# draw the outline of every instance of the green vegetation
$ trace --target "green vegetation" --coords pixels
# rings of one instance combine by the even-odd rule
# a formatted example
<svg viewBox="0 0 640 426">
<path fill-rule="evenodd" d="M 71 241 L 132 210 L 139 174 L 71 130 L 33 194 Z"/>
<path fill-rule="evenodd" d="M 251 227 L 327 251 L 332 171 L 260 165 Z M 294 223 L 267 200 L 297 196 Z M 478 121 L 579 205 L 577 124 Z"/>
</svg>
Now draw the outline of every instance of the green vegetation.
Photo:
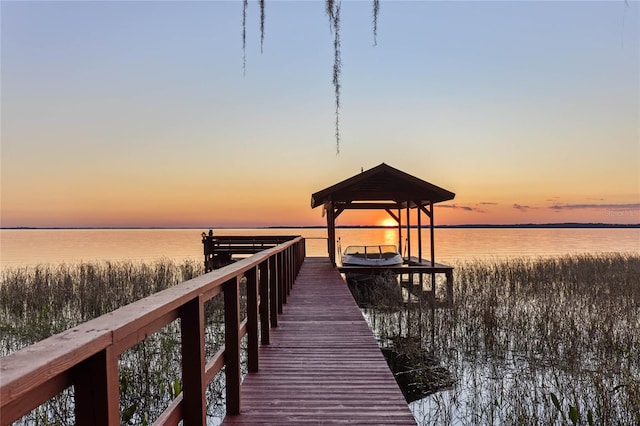
<svg viewBox="0 0 640 426">
<path fill-rule="evenodd" d="M 365 313 L 382 346 L 394 349 L 418 360 L 413 367 L 419 370 L 435 370 L 437 392 L 427 385 L 421 400 L 411 404 L 418 422 L 429 424 L 640 424 L 640 255 L 604 254 L 569 256 L 558 258 L 475 261 L 455 265 L 454 307 L 431 309 L 427 298 L 420 302 L 414 300 L 403 308 L 390 313 L 385 299 L 379 300 L 384 309 L 376 309 L 370 300 Z M 398 348 L 398 341 L 416 343 Z M 414 379 L 414 387 L 428 384 Z M 448 370 L 448 375 L 442 375 L 441 367 Z"/>
</svg>

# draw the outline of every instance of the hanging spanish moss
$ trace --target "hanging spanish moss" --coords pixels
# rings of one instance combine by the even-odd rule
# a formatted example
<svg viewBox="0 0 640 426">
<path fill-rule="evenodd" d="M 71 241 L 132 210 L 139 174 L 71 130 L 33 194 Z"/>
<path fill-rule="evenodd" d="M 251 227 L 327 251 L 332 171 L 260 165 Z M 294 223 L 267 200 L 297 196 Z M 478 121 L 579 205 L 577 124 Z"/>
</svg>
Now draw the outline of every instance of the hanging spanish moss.
<svg viewBox="0 0 640 426">
<path fill-rule="evenodd" d="M 333 36 L 334 58 L 332 81 L 334 87 L 335 101 L 335 126 L 336 148 L 336 154 L 340 155 L 340 97 L 341 85 L 340 81 L 342 68 L 341 55 L 340 26 L 340 17 L 341 1 L 329 0 L 325 0 L 325 11 L 328 17 L 331 32 Z M 243 75 L 246 74 L 246 20 L 247 16 L 248 0 L 243 0 L 242 29 L 243 71 Z M 378 20 L 380 5 L 380 0 L 373 0 L 372 21 L 374 44 L 375 47 L 377 44 L 377 38 Z M 263 51 L 265 30 L 265 0 L 258 0 L 260 8 L 260 31 L 261 35 L 260 42 L 261 54 Z"/>
<path fill-rule="evenodd" d="M 260 8 L 260 25 L 261 39 L 260 41 L 261 53 L 263 53 L 264 33 L 265 15 L 265 0 L 259 0 Z"/>
<path fill-rule="evenodd" d="M 243 0 L 243 4 L 242 25 L 242 39 L 243 61 L 243 75 L 246 75 L 246 15 L 248 4 L 248 0 Z"/>
<path fill-rule="evenodd" d="M 333 26 L 334 6 L 334 0 L 325 0 L 325 11 L 329 19 L 329 23 L 332 30 L 333 32 Z"/>
<path fill-rule="evenodd" d="M 373 45 L 377 47 L 377 27 L 378 17 L 380 5 L 379 0 L 373 0 L 373 33 L 374 41 Z"/>
<path fill-rule="evenodd" d="M 340 15 L 341 1 L 336 4 L 334 0 L 326 0 L 326 12 L 329 18 L 331 28 L 334 38 L 334 56 L 333 77 L 333 81 L 335 97 L 335 126 L 336 148 L 336 154 L 339 155 L 340 151 L 340 123 L 339 119 L 340 105 L 340 80 L 342 65 L 341 60 L 340 27 Z"/>
</svg>

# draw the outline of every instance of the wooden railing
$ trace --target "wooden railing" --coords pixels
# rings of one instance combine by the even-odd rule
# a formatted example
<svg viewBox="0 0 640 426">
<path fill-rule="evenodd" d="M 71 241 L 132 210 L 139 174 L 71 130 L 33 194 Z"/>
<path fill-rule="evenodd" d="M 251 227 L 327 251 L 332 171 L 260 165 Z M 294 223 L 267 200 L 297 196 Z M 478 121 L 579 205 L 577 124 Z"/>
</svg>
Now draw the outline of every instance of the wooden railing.
<svg viewBox="0 0 640 426">
<path fill-rule="evenodd" d="M 204 255 L 204 259 L 205 273 L 233 262 L 230 260 L 236 255 L 250 255 L 271 248 L 295 238 L 295 236 L 281 236 L 277 235 L 271 236 L 249 236 L 245 235 L 235 236 L 222 236 L 214 235 L 211 229 L 208 234 L 202 232 L 202 239 Z"/>
<path fill-rule="evenodd" d="M 269 344 L 269 327 L 277 327 L 277 316 L 286 300 L 305 256 L 305 245 L 301 236 L 220 269 L 190 280 L 140 300 L 37 343 L 0 359 L 0 424 L 12 423 L 69 387 L 75 386 L 75 424 L 108 425 L 120 424 L 120 405 L 118 361 L 120 354 L 175 320 L 180 318 L 182 365 L 182 391 L 169 405 L 154 424 L 174 425 L 183 420 L 185 425 L 206 425 L 206 407 L 205 394 L 208 383 L 225 367 L 226 391 L 226 410 L 228 414 L 239 414 L 241 406 L 240 394 L 241 374 L 241 338 L 248 336 L 247 349 L 248 371 L 257 371 L 259 366 L 258 351 L 259 344 Z M 222 293 L 224 298 L 225 344 L 211 359 L 206 360 L 204 340 L 204 303 Z M 247 293 L 247 317 L 240 322 L 240 279 L 246 277 Z"/>
</svg>

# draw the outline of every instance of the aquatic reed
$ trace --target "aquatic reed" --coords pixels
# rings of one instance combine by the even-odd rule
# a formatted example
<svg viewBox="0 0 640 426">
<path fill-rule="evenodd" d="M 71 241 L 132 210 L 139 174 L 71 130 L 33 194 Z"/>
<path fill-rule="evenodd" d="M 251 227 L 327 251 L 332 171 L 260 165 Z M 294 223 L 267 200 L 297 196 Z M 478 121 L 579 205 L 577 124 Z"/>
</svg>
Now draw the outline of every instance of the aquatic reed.
<svg viewBox="0 0 640 426">
<path fill-rule="evenodd" d="M 397 280 L 395 274 L 388 272 L 363 279 L 353 279 L 347 278 L 350 292 L 359 306 L 364 307 L 372 305 L 379 309 L 387 309 L 394 310 L 403 305 L 403 299 L 401 291 L 397 284 Z"/>
<path fill-rule="evenodd" d="M 168 259 L 151 263 L 119 262 L 96 262 L 57 266 L 45 265 L 5 269 L 0 276 L 0 355 L 4 356 L 40 340 L 106 313 L 139 299 L 202 274 L 205 268 L 199 263 L 188 261 L 178 264 Z M 181 389 L 180 323 L 177 319 L 122 354 L 119 359 L 120 381 L 121 423 L 126 424 L 148 424 L 154 421 Z M 22 419 L 21 424 L 74 424 L 73 388 L 69 388 L 59 396 L 37 408 Z M 205 341 L 207 357 L 212 357 L 224 343 L 224 307 L 220 296 L 205 303 L 206 336 Z M 207 388 L 208 418 L 219 419 L 224 415 L 224 375 L 219 374 Z M 246 316 L 246 285 L 241 281 L 241 316 Z"/>
<path fill-rule="evenodd" d="M 553 258 L 529 258 L 466 262 L 455 265 L 455 303 L 451 309 L 431 309 L 427 302 L 409 305 L 400 311 L 367 309 L 366 316 L 384 346 L 398 337 L 414 337 L 420 341 L 419 351 L 436 356 L 455 381 L 455 385 L 447 387 L 411 405 L 418 421 L 423 424 L 550 424 L 559 423 L 606 424 L 640 424 L 640 254 L 610 254 L 576 255 Z"/>
<path fill-rule="evenodd" d="M 410 404 L 420 424 L 640 424 L 640 254 L 613 254 L 577 255 L 554 258 L 528 258 L 465 262 L 455 265 L 454 305 L 451 309 L 433 308 L 429 298 L 413 298 L 411 304 L 403 304 L 397 284 L 379 286 L 378 290 L 364 289 L 368 308 L 362 310 L 383 347 L 399 349 L 425 373 L 417 384 L 428 396 Z M 0 281 L 0 348 L 2 356 L 36 341 L 203 272 L 200 264 L 163 261 L 152 264 L 103 262 L 78 265 L 41 266 L 3 271 Z M 179 355 L 179 325 L 176 321 L 120 356 L 122 423 L 141 424 L 152 422 L 180 388 Z M 29 424 L 73 424 L 72 387 L 53 401 L 34 410 L 22 423 Z M 217 297 L 206 304 L 206 351 L 209 358 L 220 348 L 224 332 L 222 303 Z M 220 374 L 207 388 L 208 418 L 215 422 L 224 415 L 224 377 Z"/>
</svg>

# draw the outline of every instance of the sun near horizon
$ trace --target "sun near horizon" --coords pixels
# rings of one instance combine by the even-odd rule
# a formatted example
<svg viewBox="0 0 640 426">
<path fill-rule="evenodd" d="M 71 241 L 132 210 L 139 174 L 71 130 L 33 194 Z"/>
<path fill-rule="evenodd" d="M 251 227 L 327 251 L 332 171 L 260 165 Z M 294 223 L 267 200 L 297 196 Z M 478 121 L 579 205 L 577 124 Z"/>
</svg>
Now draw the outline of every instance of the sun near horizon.
<svg viewBox="0 0 640 426">
<path fill-rule="evenodd" d="M 397 221 L 390 217 L 388 217 L 380 220 L 378 223 L 379 226 L 390 227 L 397 227 L 398 225 Z"/>
</svg>

